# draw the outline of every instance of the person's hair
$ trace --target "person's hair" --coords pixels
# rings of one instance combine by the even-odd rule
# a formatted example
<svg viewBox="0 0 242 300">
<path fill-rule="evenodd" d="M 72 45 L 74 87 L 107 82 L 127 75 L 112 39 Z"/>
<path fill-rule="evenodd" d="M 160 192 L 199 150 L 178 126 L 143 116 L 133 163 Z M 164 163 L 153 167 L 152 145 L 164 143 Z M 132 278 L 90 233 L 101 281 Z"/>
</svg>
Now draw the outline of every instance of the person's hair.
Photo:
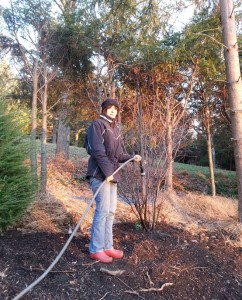
<svg viewBox="0 0 242 300">
<path fill-rule="evenodd" d="M 102 112 L 109 106 L 113 106 L 113 105 L 118 108 L 119 111 L 120 107 L 120 106 L 117 100 L 115 99 L 107 98 L 109 99 L 107 99 L 101 104 Z"/>
</svg>

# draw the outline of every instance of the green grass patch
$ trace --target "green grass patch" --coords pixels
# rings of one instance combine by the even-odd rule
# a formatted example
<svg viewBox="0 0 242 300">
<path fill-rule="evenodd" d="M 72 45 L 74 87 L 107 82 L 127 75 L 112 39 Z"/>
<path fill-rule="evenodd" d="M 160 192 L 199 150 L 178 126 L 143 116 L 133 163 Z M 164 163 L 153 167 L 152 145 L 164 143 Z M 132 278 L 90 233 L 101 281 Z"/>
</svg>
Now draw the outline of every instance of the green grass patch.
<svg viewBox="0 0 242 300">
<path fill-rule="evenodd" d="M 238 196 L 237 187 L 236 177 L 236 173 L 235 171 L 231 171 L 219 169 L 215 169 L 214 174 L 215 172 L 215 177 L 216 191 L 217 195 L 220 195 L 228 197 L 236 197 Z M 174 170 L 176 174 L 183 173 L 187 175 L 185 176 L 191 177 L 191 181 L 195 179 L 198 181 L 200 180 L 202 184 L 207 184 L 208 186 L 208 193 L 211 193 L 210 179 L 209 168 L 205 167 L 187 164 L 179 163 L 174 163 Z"/>
<path fill-rule="evenodd" d="M 69 151 L 70 159 L 83 158 L 88 157 L 88 155 L 85 148 L 81 148 L 73 146 L 70 146 Z M 47 154 L 48 155 L 54 156 L 56 151 L 56 144 L 48 143 L 46 144 Z M 41 152 L 41 144 L 40 140 L 37 140 L 37 151 L 39 155 Z"/>
</svg>

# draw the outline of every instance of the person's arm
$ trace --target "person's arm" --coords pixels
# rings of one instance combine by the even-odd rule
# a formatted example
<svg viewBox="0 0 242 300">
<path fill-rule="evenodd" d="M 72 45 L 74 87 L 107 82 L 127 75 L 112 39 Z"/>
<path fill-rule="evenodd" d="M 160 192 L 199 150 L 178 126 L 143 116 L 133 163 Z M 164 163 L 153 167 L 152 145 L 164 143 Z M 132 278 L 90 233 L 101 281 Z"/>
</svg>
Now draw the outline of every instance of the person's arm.
<svg viewBox="0 0 242 300">
<path fill-rule="evenodd" d="M 131 155 L 127 154 L 121 153 L 119 158 L 119 162 L 122 163 L 126 161 L 132 157 Z M 140 162 L 142 159 L 143 158 L 139 155 L 137 154 L 135 155 L 134 156 L 134 162 Z"/>
<path fill-rule="evenodd" d="M 119 163 L 123 163 L 130 159 L 132 156 L 132 155 L 127 154 L 123 153 L 122 149 L 121 151 L 122 151 L 119 156 L 118 161 Z"/>
</svg>

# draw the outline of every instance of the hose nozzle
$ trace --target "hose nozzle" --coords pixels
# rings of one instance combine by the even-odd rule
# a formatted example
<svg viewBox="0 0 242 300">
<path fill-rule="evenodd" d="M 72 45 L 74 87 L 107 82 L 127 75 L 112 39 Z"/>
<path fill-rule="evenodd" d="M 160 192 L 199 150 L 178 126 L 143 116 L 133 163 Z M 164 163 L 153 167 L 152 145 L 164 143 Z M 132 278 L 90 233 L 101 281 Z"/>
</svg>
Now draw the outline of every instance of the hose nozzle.
<svg viewBox="0 0 242 300">
<path fill-rule="evenodd" d="M 145 176 L 145 172 L 141 161 L 140 162 L 140 171 L 141 175 L 140 173 L 141 176 Z"/>
</svg>

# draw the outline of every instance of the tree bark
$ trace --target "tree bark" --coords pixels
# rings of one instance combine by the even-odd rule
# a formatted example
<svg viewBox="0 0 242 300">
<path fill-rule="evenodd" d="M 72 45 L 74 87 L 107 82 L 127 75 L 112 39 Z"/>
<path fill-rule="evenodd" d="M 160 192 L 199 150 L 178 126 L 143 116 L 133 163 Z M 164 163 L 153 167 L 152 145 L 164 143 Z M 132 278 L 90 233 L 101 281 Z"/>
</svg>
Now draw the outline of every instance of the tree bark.
<svg viewBox="0 0 242 300">
<path fill-rule="evenodd" d="M 109 51 L 108 49 L 106 57 L 107 62 L 108 74 L 108 92 L 107 97 L 110 98 L 114 99 L 115 97 L 115 84 L 113 80 L 113 78 L 115 67 L 113 64 L 113 61 L 110 53 L 110 49 Z"/>
<path fill-rule="evenodd" d="M 83 129 L 76 129 L 75 136 L 75 146 L 78 147 L 79 139 L 79 137 L 80 133 L 84 131 Z"/>
<path fill-rule="evenodd" d="M 63 98 L 63 102 L 62 107 L 59 118 L 58 133 L 57 144 L 56 149 L 56 153 L 55 157 L 58 158 L 64 159 L 65 160 L 69 159 L 69 153 L 70 133 L 70 128 L 67 124 L 66 126 L 66 120 L 68 112 L 67 107 L 67 96 L 64 96 Z"/>
<path fill-rule="evenodd" d="M 213 134 L 211 134 L 211 143 L 212 153 L 212 157 L 213 167 L 215 171 L 216 165 L 216 154 L 214 145 Z"/>
<path fill-rule="evenodd" d="M 57 135 L 58 125 L 58 121 L 54 118 L 52 122 L 53 126 L 52 139 L 52 143 L 55 144 L 57 143 Z"/>
<path fill-rule="evenodd" d="M 166 165 L 165 184 L 165 190 L 168 191 L 172 191 L 173 189 L 173 141 L 172 135 L 173 131 L 172 119 L 171 112 L 171 100 L 169 97 L 165 100 L 167 101 L 166 106 L 166 126 L 165 124 L 166 130 L 165 144 L 166 150 Z"/>
<path fill-rule="evenodd" d="M 31 132 L 30 136 L 31 144 L 31 170 L 33 178 L 33 179 L 36 183 L 38 182 L 37 169 L 37 148 L 36 139 L 37 119 L 37 104 L 38 84 L 38 61 L 36 58 L 35 60 L 32 79 L 33 79 L 33 90 L 32 101 L 31 120 Z"/>
<path fill-rule="evenodd" d="M 207 132 L 207 145 L 208 151 L 209 169 L 210 175 L 211 191 L 211 195 L 214 197 L 216 194 L 216 190 L 214 174 L 214 167 L 213 158 L 212 149 L 211 132 L 209 123 L 208 121 Z"/>
<path fill-rule="evenodd" d="M 169 123 L 171 122 L 170 117 L 170 113 L 168 110 L 168 116 L 169 114 L 167 121 L 168 121 L 166 131 L 166 154 L 167 152 L 166 161 L 166 169 L 165 186 L 165 190 L 168 191 L 172 191 L 173 189 L 173 178 L 172 180 L 173 174 L 173 156 L 172 151 L 173 147 L 172 132 L 172 125 Z"/>
<path fill-rule="evenodd" d="M 45 66 L 44 69 L 44 84 L 42 88 L 41 99 L 42 97 L 42 130 L 41 149 L 41 190 L 44 194 L 46 192 L 47 182 L 47 151 L 46 147 L 47 139 L 47 93 L 48 85 L 47 74 L 47 70 Z"/>
<path fill-rule="evenodd" d="M 228 90 L 230 109 L 231 114 L 232 136 L 234 150 L 236 169 L 237 178 L 238 194 L 238 221 L 242 224 L 242 86 L 240 66 L 239 60 L 238 45 L 236 34 L 235 17 L 234 13 L 233 0 L 220 0 L 221 19 L 222 25 L 222 30 L 224 45 L 224 52 L 226 68 L 226 73 Z"/>
<path fill-rule="evenodd" d="M 137 95 L 137 91 L 136 94 L 137 99 L 138 97 L 138 113 L 139 111 L 138 118 L 139 137 L 140 141 L 140 154 L 143 159 L 144 159 L 145 153 L 144 149 L 143 130 L 143 113 L 142 100 L 141 96 Z M 146 231 L 147 231 L 147 204 L 148 204 L 146 200 L 147 200 L 146 185 L 146 181 L 144 176 L 142 176 L 142 203 L 144 206 L 144 211 L 143 209 L 144 215 L 144 219 L 143 225 Z"/>
</svg>

